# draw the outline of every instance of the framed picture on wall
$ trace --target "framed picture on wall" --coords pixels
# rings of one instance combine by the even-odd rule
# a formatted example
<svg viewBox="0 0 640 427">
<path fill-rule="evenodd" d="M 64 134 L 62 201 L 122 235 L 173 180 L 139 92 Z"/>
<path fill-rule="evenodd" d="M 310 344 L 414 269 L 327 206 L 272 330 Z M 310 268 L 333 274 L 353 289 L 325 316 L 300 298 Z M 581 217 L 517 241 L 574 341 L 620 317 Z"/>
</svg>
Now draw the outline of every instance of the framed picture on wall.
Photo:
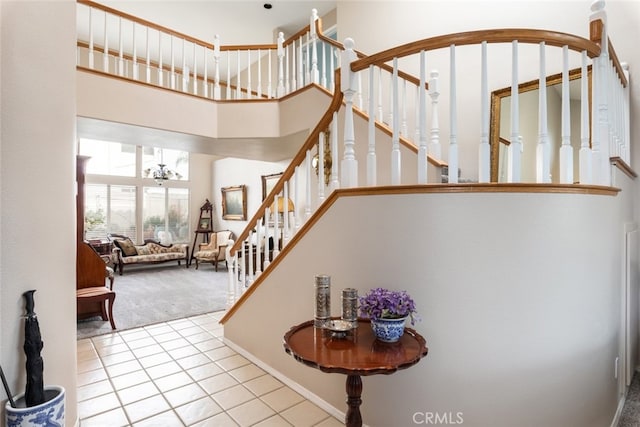
<svg viewBox="0 0 640 427">
<path fill-rule="evenodd" d="M 269 175 L 262 175 L 262 200 L 265 200 L 267 196 L 271 191 L 280 178 L 283 174 L 283 172 Z"/>
<path fill-rule="evenodd" d="M 210 218 L 201 218 L 198 225 L 198 230 L 201 231 L 208 231 L 212 230 L 210 228 L 211 223 L 210 222 Z"/>
<path fill-rule="evenodd" d="M 247 214 L 246 185 L 239 185 L 241 186 L 225 187 L 221 188 L 222 194 L 222 218 L 226 220 L 246 220 Z"/>
</svg>

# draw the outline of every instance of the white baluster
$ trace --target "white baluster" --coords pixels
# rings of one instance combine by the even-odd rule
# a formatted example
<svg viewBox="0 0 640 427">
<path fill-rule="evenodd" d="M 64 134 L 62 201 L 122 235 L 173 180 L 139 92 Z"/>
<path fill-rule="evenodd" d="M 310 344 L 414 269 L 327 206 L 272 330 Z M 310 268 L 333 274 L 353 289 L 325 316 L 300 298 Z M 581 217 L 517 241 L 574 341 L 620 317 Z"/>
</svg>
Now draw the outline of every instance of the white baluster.
<svg viewBox="0 0 640 427">
<path fill-rule="evenodd" d="M 272 205 L 273 209 L 274 225 L 274 245 L 273 258 L 275 259 L 279 254 L 280 231 L 279 218 L 279 214 L 278 203 L 279 197 L 277 193 L 274 198 L 274 202 Z"/>
<path fill-rule="evenodd" d="M 450 45 L 450 52 L 450 126 L 449 156 L 448 163 L 448 183 L 458 183 L 458 172 L 459 168 L 458 163 L 457 125 L 457 88 L 456 65 L 456 56 L 455 45 Z"/>
<path fill-rule="evenodd" d="M 228 269 L 228 278 L 227 301 L 227 308 L 234 304 L 236 299 L 235 296 L 236 282 L 238 275 L 238 257 L 237 252 L 231 257 L 231 249 L 234 244 L 234 240 L 229 240 L 228 245 L 226 249 L 226 258 L 228 261 L 229 268 Z"/>
<path fill-rule="evenodd" d="M 400 135 L 407 137 L 407 119 L 406 115 L 407 113 L 406 109 L 407 105 L 407 96 L 406 91 L 407 81 L 403 78 L 402 83 L 401 116 L 402 118 L 400 128 Z"/>
<path fill-rule="evenodd" d="M 172 34 L 170 37 L 171 42 L 170 51 L 170 61 L 171 59 L 170 68 L 170 88 L 175 90 L 176 86 L 175 64 L 174 42 L 174 38 Z"/>
<path fill-rule="evenodd" d="M 537 151 L 536 160 L 536 182 L 541 183 L 547 183 L 551 182 L 551 174 L 550 170 L 551 156 L 551 152 L 548 131 L 548 111 L 547 102 L 546 79 L 546 62 L 545 43 L 541 41 L 540 45 L 539 92 L 539 130 Z"/>
<path fill-rule="evenodd" d="M 240 54 L 240 50 L 237 50 L 236 53 L 236 99 L 242 99 L 241 82 L 241 75 Z"/>
<path fill-rule="evenodd" d="M 103 71 L 107 73 L 109 72 L 109 50 L 108 27 L 108 23 L 107 21 L 108 15 L 109 14 L 105 13 L 104 26 L 104 40 L 103 63 Z"/>
<path fill-rule="evenodd" d="M 299 45 L 298 58 L 298 83 L 300 87 L 304 87 L 305 85 L 304 77 L 303 52 L 303 42 L 302 35 L 299 40 L 298 47 Z"/>
<path fill-rule="evenodd" d="M 488 84 L 487 41 L 483 41 L 481 47 L 481 130 L 479 152 L 479 161 L 478 168 L 479 172 L 478 181 L 481 183 L 486 183 L 490 181 L 490 145 L 489 140 L 490 118 L 489 110 L 490 106 Z"/>
<path fill-rule="evenodd" d="M 360 110 L 363 110 L 363 106 L 362 85 L 362 81 L 361 79 L 362 75 L 360 72 L 356 74 L 357 82 L 357 93 L 356 91 L 357 98 L 357 105 Z"/>
<path fill-rule="evenodd" d="M 265 232 L 264 261 L 264 269 L 266 270 L 270 263 L 270 251 L 269 247 L 270 231 L 269 223 L 270 211 L 269 207 L 265 208 L 264 218 Z M 274 239 L 275 242 L 275 236 Z"/>
<path fill-rule="evenodd" d="M 262 247 L 261 242 L 261 224 L 259 220 L 256 225 L 256 239 L 255 250 L 256 254 L 255 269 L 255 278 L 257 279 L 260 275 L 262 273 L 261 258 Z"/>
<path fill-rule="evenodd" d="M 268 51 L 268 71 L 267 92 L 267 98 L 270 99 L 273 97 L 272 86 L 272 63 L 271 59 L 272 53 L 270 48 Z"/>
<path fill-rule="evenodd" d="M 283 222 L 282 226 L 283 230 L 282 233 L 283 241 L 282 245 L 283 247 L 287 245 L 290 239 L 290 234 L 289 211 L 289 183 L 288 181 L 284 183 L 283 194 Z"/>
<path fill-rule="evenodd" d="M 164 82 L 163 57 L 163 53 L 162 42 L 163 36 L 162 32 L 158 32 L 158 53 L 159 57 L 158 62 L 158 68 L 157 72 L 158 86 L 163 87 Z"/>
<path fill-rule="evenodd" d="M 289 62 L 290 56 L 288 53 L 289 49 L 289 47 L 284 48 L 285 56 L 285 79 L 284 77 L 285 85 L 285 93 L 287 94 L 291 92 L 290 75 L 290 66 Z"/>
<path fill-rule="evenodd" d="M 146 26 L 146 50 L 145 54 L 146 58 L 146 62 L 145 81 L 148 83 L 152 82 L 151 81 L 151 69 L 150 48 L 150 35 L 149 37 L 150 28 Z"/>
<path fill-rule="evenodd" d="M 631 139 L 630 138 L 630 89 L 628 83 L 627 86 L 623 88 L 623 111 L 624 117 L 623 119 L 624 135 L 626 143 L 625 145 L 624 160 L 629 164 L 631 163 L 630 152 Z M 629 64 L 623 61 L 621 64 L 626 81 L 629 82 Z"/>
<path fill-rule="evenodd" d="M 305 78 L 305 84 L 307 84 L 311 83 L 311 62 L 310 58 L 311 54 L 310 36 L 308 32 L 307 31 L 306 38 L 306 47 L 307 45 L 306 53 L 306 57 Z"/>
<path fill-rule="evenodd" d="M 592 165 L 591 150 L 589 146 L 590 135 L 589 132 L 589 123 L 590 121 L 589 112 L 587 60 L 587 55 L 585 50 L 582 53 L 581 80 L 581 147 L 579 153 L 579 170 L 580 178 L 579 180 L 581 184 L 592 184 Z"/>
<path fill-rule="evenodd" d="M 330 65 L 329 70 L 329 87 L 332 93 L 335 89 L 335 69 L 336 69 L 334 61 L 334 54 L 337 54 L 338 51 L 331 46 L 329 46 L 330 53 L 329 58 Z M 368 113 L 371 114 L 371 112 Z"/>
<path fill-rule="evenodd" d="M 181 69 L 182 77 L 182 89 L 183 93 L 188 91 L 189 77 L 189 69 L 186 63 L 186 40 L 182 38 L 182 71 Z"/>
<path fill-rule="evenodd" d="M 132 77 L 134 80 L 138 80 L 139 75 L 137 55 L 136 31 L 136 23 L 132 21 L 132 34 L 133 54 L 132 73 Z"/>
<path fill-rule="evenodd" d="M 340 187 L 339 183 L 338 168 L 338 113 L 334 111 L 331 126 L 331 155 L 332 159 L 331 176 L 330 175 L 331 183 L 331 189 L 332 191 Z"/>
<path fill-rule="evenodd" d="M 399 115 L 397 114 L 399 107 L 398 72 L 398 61 L 397 57 L 393 57 L 393 72 L 391 81 L 392 95 L 392 108 L 393 112 L 392 115 L 393 119 L 392 126 L 392 141 L 391 164 L 391 185 L 399 185 L 401 182 L 401 157 L 399 141 Z"/>
<path fill-rule="evenodd" d="M 394 106 L 394 100 L 393 96 L 394 90 L 394 83 L 395 85 L 393 71 L 391 77 L 390 75 L 389 84 L 389 100 L 388 98 L 389 106 L 388 120 L 387 122 L 388 126 L 392 128 L 393 131 L 394 116 L 396 112 L 395 113 Z"/>
<path fill-rule="evenodd" d="M 291 64 L 292 68 L 291 77 L 292 81 L 291 83 L 291 87 L 294 91 L 302 87 L 302 85 L 298 86 L 299 82 L 297 81 L 296 76 L 297 72 L 296 71 L 297 65 L 295 40 L 293 40 L 291 46 Z"/>
<path fill-rule="evenodd" d="M 221 100 L 220 75 L 220 58 L 221 54 L 220 49 L 220 39 L 217 33 L 214 38 L 214 51 L 213 55 L 214 59 L 214 83 L 213 94 L 214 100 Z"/>
<path fill-rule="evenodd" d="M 203 46 L 203 96 L 208 99 L 209 92 L 208 71 L 207 52 L 208 50 L 206 46 Z"/>
<path fill-rule="evenodd" d="M 258 54 L 257 69 L 258 77 L 257 92 L 257 96 L 259 99 L 262 98 L 262 80 L 261 61 L 262 63 L 261 51 L 262 50 L 258 49 Z"/>
<path fill-rule="evenodd" d="M 318 204 L 322 204 L 325 198 L 325 194 L 324 189 L 325 185 L 324 176 L 324 146 L 326 137 L 325 132 L 320 132 L 318 142 L 318 156 L 317 171 L 318 199 Z"/>
<path fill-rule="evenodd" d="M 369 66 L 369 109 L 368 132 L 367 172 L 367 186 L 373 186 L 377 185 L 377 160 L 375 148 L 376 144 L 375 143 L 375 93 L 374 89 L 375 85 L 375 67 L 372 65 Z"/>
<path fill-rule="evenodd" d="M 518 79 L 518 41 L 514 40 L 512 43 L 512 74 L 511 97 L 511 143 L 508 149 L 509 154 L 508 171 L 508 182 L 520 182 L 521 170 L 521 152 L 522 148 L 521 139 L 519 133 L 519 102 Z M 451 176 L 451 169 L 448 174 Z"/>
<path fill-rule="evenodd" d="M 357 187 L 358 184 L 357 163 L 354 150 L 355 142 L 353 108 L 353 97 L 357 89 L 357 81 L 355 73 L 351 69 L 351 63 L 358 58 L 354 50 L 354 39 L 346 38 L 344 44 L 345 49 L 342 53 L 342 63 L 341 84 L 346 105 L 345 112 L 344 151 L 344 156 L 341 165 L 341 187 L 346 188 Z"/>
<path fill-rule="evenodd" d="M 378 121 L 382 123 L 384 122 L 383 115 L 383 111 L 382 88 L 382 70 L 379 66 L 377 69 L 378 73 L 378 94 L 377 98 L 378 102 L 378 107 L 376 117 Z"/>
<path fill-rule="evenodd" d="M 236 297 L 241 296 L 247 286 L 248 277 L 247 272 L 248 259 L 247 261 L 248 251 L 247 242 L 246 240 L 242 242 L 242 261 L 239 266 L 241 274 L 240 275 L 240 279 L 236 288 Z"/>
<path fill-rule="evenodd" d="M 248 235 L 248 240 L 247 242 L 248 246 L 247 261 L 248 265 L 247 280 L 245 283 L 245 289 L 252 285 L 254 281 L 254 258 L 253 231 L 251 230 Z"/>
<path fill-rule="evenodd" d="M 426 184 L 428 180 L 427 170 L 428 166 L 427 158 L 428 154 L 427 145 L 426 114 L 427 114 L 426 107 L 426 54 L 424 50 L 421 50 L 420 55 L 420 82 L 418 88 L 418 97 L 419 101 L 418 116 L 419 121 L 418 132 L 419 139 L 418 150 L 418 157 L 417 161 L 418 169 L 418 184 Z M 431 90 L 431 83 L 429 87 Z"/>
<path fill-rule="evenodd" d="M 227 100 L 231 100 L 231 76 L 230 72 L 231 54 L 231 50 L 227 50 L 227 72 L 226 93 L 226 98 Z"/>
<path fill-rule="evenodd" d="M 284 54 L 284 49 L 283 45 L 284 41 L 284 36 L 282 32 L 279 32 L 277 42 L 278 69 L 278 83 L 276 91 L 277 98 L 283 97 L 285 95 L 284 76 L 283 64 Z"/>
<path fill-rule="evenodd" d="M 92 16 L 93 8 L 89 7 L 89 49 L 89 68 L 92 69 L 94 68 L 94 44 L 93 25 L 93 21 Z"/>
<path fill-rule="evenodd" d="M 318 84 L 319 82 L 319 73 L 317 61 L 318 61 L 317 48 L 317 43 L 316 22 L 318 18 L 317 11 L 316 9 L 312 9 L 312 15 L 310 24 L 311 44 L 312 54 L 311 77 L 313 83 Z"/>
<path fill-rule="evenodd" d="M 192 55 L 193 59 L 193 94 L 196 95 L 198 94 L 198 86 L 197 65 L 197 57 L 196 52 L 197 44 L 193 42 L 193 51 Z"/>
<path fill-rule="evenodd" d="M 569 88 L 569 80 L 568 71 L 569 67 L 568 60 L 568 46 L 564 45 L 563 50 L 562 90 L 562 111 L 560 159 L 560 183 L 573 184 L 573 149 L 571 146 L 570 99 Z"/>
<path fill-rule="evenodd" d="M 294 230 L 293 234 L 295 235 L 301 227 L 300 217 L 295 210 L 297 205 L 299 207 L 298 200 L 299 202 L 298 192 L 299 170 L 299 166 L 296 166 L 293 177 L 293 192 L 292 199 L 294 207 L 293 215 L 294 219 Z"/>
<path fill-rule="evenodd" d="M 439 94 L 440 96 L 439 87 L 439 71 L 434 70 L 430 73 L 429 88 L 429 95 L 431 99 L 432 111 L 430 135 L 430 139 L 428 151 L 432 156 L 438 159 L 442 159 L 439 124 Z"/>
<path fill-rule="evenodd" d="M 249 48 L 247 51 L 247 99 L 251 99 L 252 97 L 252 89 L 251 68 L 251 51 Z"/>
<path fill-rule="evenodd" d="M 306 179 L 306 183 L 305 194 L 306 198 L 305 211 L 305 221 L 309 219 L 311 215 L 311 175 L 312 165 L 311 158 L 312 158 L 311 154 L 311 150 L 307 150 L 305 159 Z"/>
<path fill-rule="evenodd" d="M 119 45 L 118 68 L 118 75 L 123 77 L 124 73 L 124 61 L 123 54 L 124 56 L 123 45 L 123 37 L 122 18 L 118 18 L 119 22 Z"/>
<path fill-rule="evenodd" d="M 323 69 L 321 74 L 322 76 L 321 81 L 321 85 L 326 88 L 328 88 L 327 77 L 328 70 L 327 69 L 327 56 L 326 54 L 327 48 L 323 42 L 322 44 L 322 59 Z"/>
</svg>

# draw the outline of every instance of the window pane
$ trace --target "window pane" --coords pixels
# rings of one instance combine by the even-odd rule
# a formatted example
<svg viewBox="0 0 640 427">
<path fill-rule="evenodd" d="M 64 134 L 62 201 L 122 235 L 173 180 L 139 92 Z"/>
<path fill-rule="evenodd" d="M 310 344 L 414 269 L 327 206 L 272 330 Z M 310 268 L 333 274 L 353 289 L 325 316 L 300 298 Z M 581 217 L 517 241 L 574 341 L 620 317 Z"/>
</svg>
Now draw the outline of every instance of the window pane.
<svg viewBox="0 0 640 427">
<path fill-rule="evenodd" d="M 188 189 L 172 188 L 168 188 L 168 220 L 169 230 L 173 242 L 188 242 L 189 238 L 189 226 L 188 222 L 189 214 L 188 210 L 189 198 L 189 193 Z"/>
<path fill-rule="evenodd" d="M 85 239 L 106 239 L 107 235 L 107 218 L 106 216 L 108 204 L 107 193 L 107 185 L 99 184 L 87 184 L 85 187 L 85 206 L 84 219 Z"/>
<path fill-rule="evenodd" d="M 126 186 L 110 185 L 110 201 L 109 232 L 126 235 L 136 242 L 136 186 Z"/>
<path fill-rule="evenodd" d="M 160 240 L 157 232 L 165 230 L 165 195 L 166 191 L 164 187 L 144 187 L 143 194 L 143 238 Z"/>
<path fill-rule="evenodd" d="M 87 174 L 94 174 L 135 177 L 135 164 L 136 160 L 135 149 L 135 145 L 87 139 L 80 139 L 79 150 L 80 154 L 92 157 L 87 162 Z"/>
<path fill-rule="evenodd" d="M 178 174 L 180 180 L 189 180 L 189 153 L 185 151 L 167 149 L 163 149 L 152 147 L 143 147 L 142 170 L 142 177 L 148 177 L 152 176 L 146 171 L 157 169 L 159 164 L 164 164 L 171 171 Z"/>
</svg>

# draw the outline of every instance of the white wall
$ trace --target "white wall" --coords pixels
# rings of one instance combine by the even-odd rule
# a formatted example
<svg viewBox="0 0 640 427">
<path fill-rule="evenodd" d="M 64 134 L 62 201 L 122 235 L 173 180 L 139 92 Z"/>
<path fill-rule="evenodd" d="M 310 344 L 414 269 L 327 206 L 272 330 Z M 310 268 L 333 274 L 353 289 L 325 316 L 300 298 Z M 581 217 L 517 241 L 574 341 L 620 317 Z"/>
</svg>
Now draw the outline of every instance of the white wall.
<svg viewBox="0 0 640 427">
<path fill-rule="evenodd" d="M 75 266 L 76 235 L 75 220 L 75 31 L 75 1 L 50 1 L 21 2 L 3 1 L 1 5 L 1 81 L 0 190 L 0 307 L 0 362 L 14 394 L 25 392 L 25 356 L 22 348 L 24 323 L 21 317 L 25 313 L 22 292 L 36 288 L 35 301 L 43 342 L 44 384 L 58 384 L 66 388 L 66 424 L 71 427 L 77 421 L 76 388 L 76 329 Z M 46 257 L 34 253 L 34 247 L 47 246 Z M 4 419 L 4 393 L 2 393 L 2 419 Z"/>
</svg>

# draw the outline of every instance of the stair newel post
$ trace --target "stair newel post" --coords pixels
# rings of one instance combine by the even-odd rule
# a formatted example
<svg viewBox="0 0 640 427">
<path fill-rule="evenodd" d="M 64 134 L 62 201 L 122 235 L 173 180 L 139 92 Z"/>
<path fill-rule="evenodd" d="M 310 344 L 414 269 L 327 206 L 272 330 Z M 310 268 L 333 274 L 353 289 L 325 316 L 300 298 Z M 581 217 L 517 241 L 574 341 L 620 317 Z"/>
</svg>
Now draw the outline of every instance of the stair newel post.
<svg viewBox="0 0 640 427">
<path fill-rule="evenodd" d="M 340 188 L 338 172 L 338 113 L 334 111 L 333 115 L 331 125 L 330 123 L 331 129 L 330 133 L 331 135 L 331 166 L 330 183 L 330 187 L 331 191 Z"/>
<path fill-rule="evenodd" d="M 246 98 L 251 100 L 252 96 L 252 86 L 251 65 L 251 51 L 249 48 L 247 51 L 247 94 Z"/>
<path fill-rule="evenodd" d="M 367 186 L 375 186 L 377 183 L 377 161 L 375 147 L 375 113 L 374 115 L 375 107 L 375 70 L 374 65 L 369 65 L 369 98 L 368 117 L 368 142 L 367 165 Z"/>
<path fill-rule="evenodd" d="M 158 68 L 157 72 L 158 84 L 159 86 L 163 87 L 164 83 L 163 59 L 163 46 L 162 42 L 163 36 L 162 32 L 158 32 Z"/>
<path fill-rule="evenodd" d="M 262 62 L 261 51 L 259 48 L 258 50 L 257 71 L 258 75 L 257 92 L 257 96 L 259 99 L 262 98 L 262 72 L 261 68 L 262 68 L 261 64 Z"/>
<path fill-rule="evenodd" d="M 590 117 L 589 116 L 588 83 L 587 56 L 586 51 L 582 51 L 581 81 L 581 147 L 579 153 L 579 180 L 581 184 L 592 184 L 592 163 L 591 150 L 589 146 L 590 135 L 589 130 Z"/>
<path fill-rule="evenodd" d="M 437 159 L 442 159 L 441 150 L 440 137 L 438 105 L 440 92 L 439 91 L 439 72 L 434 70 L 430 73 L 429 88 L 428 93 L 431 99 L 432 108 L 432 112 L 430 134 L 430 139 L 428 147 L 428 152 Z"/>
<path fill-rule="evenodd" d="M 520 182 L 521 178 L 521 157 L 522 145 L 519 130 L 519 102 L 518 79 L 518 40 L 512 41 L 512 74 L 511 97 L 510 119 L 511 129 L 511 143 L 508 149 L 509 156 L 508 167 L 508 182 Z"/>
<path fill-rule="evenodd" d="M 221 54 L 220 47 L 220 38 L 217 33 L 214 38 L 214 49 L 213 53 L 214 61 L 214 81 L 213 96 L 214 100 L 221 100 L 220 75 L 220 58 Z"/>
<path fill-rule="evenodd" d="M 265 232 L 264 238 L 265 242 L 264 257 L 264 268 L 266 269 L 270 263 L 270 252 L 269 241 L 271 236 L 269 224 L 270 211 L 269 207 L 266 207 L 265 210 L 263 222 L 264 222 Z M 275 234 L 273 237 L 275 243 Z"/>
<path fill-rule="evenodd" d="M 318 65 L 317 42 L 316 22 L 318 19 L 318 14 L 317 9 L 312 9 L 312 14 L 310 22 L 311 50 L 312 48 L 311 67 L 311 78 L 313 83 L 318 84 L 320 83 Z"/>
<path fill-rule="evenodd" d="M 146 27 L 146 39 L 145 43 L 146 47 L 145 50 L 146 50 L 145 54 L 146 58 L 145 80 L 149 84 L 151 80 L 151 69 L 150 48 L 150 39 L 149 35 L 150 29 L 149 27 Z"/>
<path fill-rule="evenodd" d="M 569 70 L 568 57 L 568 46 L 564 45 L 563 50 L 562 90 L 562 119 L 561 128 L 560 167 L 560 183 L 573 184 L 573 149 L 571 145 L 570 101 L 568 68 Z"/>
<path fill-rule="evenodd" d="M 418 184 L 426 184 L 428 180 L 427 171 L 427 158 L 428 154 L 427 145 L 426 114 L 427 116 L 426 105 L 426 55 L 424 50 L 421 50 L 419 58 L 420 62 L 420 82 L 418 88 L 418 99 L 419 105 L 417 117 L 418 140 L 419 141 L 418 148 L 417 164 L 418 176 Z M 431 85 L 428 86 L 431 90 Z"/>
<path fill-rule="evenodd" d="M 541 183 L 547 183 L 551 182 L 550 162 L 551 162 L 550 153 L 550 146 L 547 121 L 548 116 L 547 99 L 546 82 L 546 61 L 545 42 L 540 42 L 540 48 L 539 88 L 539 130 L 536 163 L 536 182 Z"/>
<path fill-rule="evenodd" d="M 399 185 L 401 182 L 401 157 L 399 141 L 399 116 L 398 112 L 399 106 L 398 73 L 398 57 L 393 57 L 393 70 L 391 82 L 392 102 L 392 142 L 391 165 L 391 185 Z"/>
<path fill-rule="evenodd" d="M 325 166 L 324 161 L 325 152 L 324 154 L 325 140 L 326 136 L 325 132 L 320 132 L 318 139 L 318 161 L 317 165 L 318 199 L 318 204 L 322 204 L 325 198 L 325 191 L 324 170 Z"/>
<path fill-rule="evenodd" d="M 311 151 L 310 149 L 306 151 L 305 164 L 306 176 L 305 183 L 306 181 L 305 195 L 306 199 L 305 208 L 305 222 L 310 218 L 311 214 L 311 180 L 312 158 Z"/>
<path fill-rule="evenodd" d="M 283 97 L 285 95 L 284 76 L 283 64 L 284 54 L 284 49 L 283 45 L 284 41 L 284 37 L 283 32 L 278 32 L 277 45 L 278 67 L 278 77 L 277 75 L 278 83 L 276 93 L 277 98 Z"/>
<path fill-rule="evenodd" d="M 124 73 L 124 59 L 123 54 L 124 56 L 123 41 L 123 36 L 122 17 L 118 18 L 119 24 L 119 43 L 118 70 L 118 75 L 123 77 Z"/>
<path fill-rule="evenodd" d="M 234 245 L 234 241 L 229 239 L 228 244 L 226 251 L 226 258 L 228 261 L 229 268 L 228 269 L 228 277 L 227 300 L 227 308 L 234 304 L 235 300 L 235 290 L 237 286 L 236 282 L 238 275 L 238 262 L 237 251 L 231 256 L 231 249 Z"/>
<path fill-rule="evenodd" d="M 103 71 L 107 73 L 109 72 L 109 49 L 108 26 L 108 15 L 109 14 L 105 13 L 104 26 L 104 49 L 102 59 L 103 57 Z"/>
<path fill-rule="evenodd" d="M 450 135 L 449 148 L 448 171 L 448 183 L 458 183 L 458 174 L 459 166 L 457 136 L 457 87 L 456 64 L 456 54 L 455 45 L 451 45 L 450 48 L 450 104 Z"/>
<path fill-rule="evenodd" d="M 341 60 L 342 71 L 341 74 L 341 85 L 344 95 L 346 105 L 345 112 L 344 151 L 344 156 L 341 165 L 341 187 L 346 188 L 357 187 L 357 162 L 354 149 L 355 143 L 353 107 L 353 98 L 357 89 L 357 80 L 356 75 L 351 69 L 351 63 L 358 58 L 354 50 L 355 45 L 353 39 L 347 38 L 344 43 L 345 49 L 342 53 Z"/>
<path fill-rule="evenodd" d="M 478 168 L 479 172 L 478 181 L 481 183 L 488 183 L 490 180 L 490 147 L 489 140 L 490 118 L 489 110 L 490 106 L 488 84 L 488 69 L 487 42 L 483 41 L 481 45 L 481 130 L 479 152 L 479 161 Z"/>
<path fill-rule="evenodd" d="M 133 47 L 132 70 L 132 77 L 134 80 L 138 80 L 139 76 L 138 64 L 137 55 L 136 30 L 136 23 L 132 21 L 132 43 Z"/>
<path fill-rule="evenodd" d="M 92 69 L 94 68 L 94 46 L 93 25 L 93 21 L 92 17 L 93 13 L 93 8 L 89 7 L 89 48 L 88 46 L 89 52 L 89 68 Z"/>
</svg>

